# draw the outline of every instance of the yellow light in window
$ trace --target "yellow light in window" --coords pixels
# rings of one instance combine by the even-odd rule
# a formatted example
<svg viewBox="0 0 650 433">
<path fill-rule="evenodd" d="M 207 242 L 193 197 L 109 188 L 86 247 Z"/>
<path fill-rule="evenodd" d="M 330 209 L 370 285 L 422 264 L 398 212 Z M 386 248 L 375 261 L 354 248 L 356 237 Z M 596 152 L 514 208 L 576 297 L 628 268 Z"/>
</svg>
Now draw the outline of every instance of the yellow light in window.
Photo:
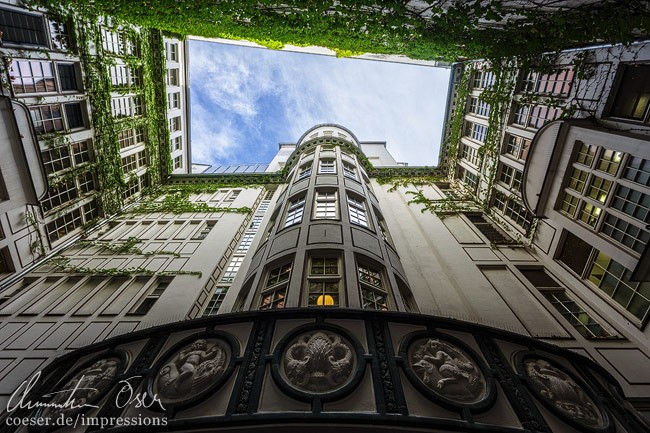
<svg viewBox="0 0 650 433">
<path fill-rule="evenodd" d="M 334 300 L 332 296 L 328 295 L 320 295 L 317 300 L 317 305 L 321 306 L 324 305 L 329 306 L 334 305 Z"/>
<path fill-rule="evenodd" d="M 617 163 L 621 161 L 621 153 L 619 152 L 615 152 L 614 155 L 613 162 L 615 162 Z"/>
<path fill-rule="evenodd" d="M 600 202 L 604 203 L 607 195 L 605 194 L 601 194 L 598 199 Z"/>
<path fill-rule="evenodd" d="M 594 213 L 592 213 L 596 216 L 597 216 L 601 213 L 601 209 L 597 207 L 593 207 L 596 209 L 594 209 Z"/>
</svg>

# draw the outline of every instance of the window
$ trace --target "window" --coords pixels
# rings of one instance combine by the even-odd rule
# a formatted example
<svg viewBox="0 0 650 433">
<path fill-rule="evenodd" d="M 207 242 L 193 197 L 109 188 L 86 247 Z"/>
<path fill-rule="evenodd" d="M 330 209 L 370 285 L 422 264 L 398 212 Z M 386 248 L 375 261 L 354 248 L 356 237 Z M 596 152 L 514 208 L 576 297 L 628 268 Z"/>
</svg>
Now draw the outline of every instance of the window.
<svg viewBox="0 0 650 433">
<path fill-rule="evenodd" d="M 64 104 L 65 113 L 68 126 L 68 129 L 80 128 L 84 127 L 84 123 L 81 105 L 81 103 L 72 103 Z"/>
<path fill-rule="evenodd" d="M 83 223 L 79 209 L 76 209 L 71 212 L 66 214 L 47 224 L 46 228 L 50 241 L 55 241 L 66 235 L 82 225 Z"/>
<path fill-rule="evenodd" d="M 257 231 L 259 228 L 261 224 L 263 217 L 262 215 L 257 215 L 253 217 L 253 218 L 250 225 L 249 226 L 248 230 L 255 231 Z"/>
<path fill-rule="evenodd" d="M 479 167 L 480 161 L 480 157 L 477 149 L 466 144 L 462 144 L 462 158 L 466 160 L 475 166 Z"/>
<path fill-rule="evenodd" d="M 466 127 L 466 135 L 469 137 L 482 143 L 485 142 L 487 134 L 488 128 L 487 126 L 472 122 L 467 122 Z"/>
<path fill-rule="evenodd" d="M 526 160 L 528 152 L 530 147 L 531 141 L 522 137 L 517 136 L 513 135 L 509 135 L 506 142 L 506 146 L 505 153 L 511 155 L 516 158 L 522 160 Z"/>
<path fill-rule="evenodd" d="M 544 124 L 548 122 L 559 118 L 563 113 L 562 108 L 542 106 L 521 106 L 517 105 L 514 116 L 513 123 L 521 126 L 535 128 L 535 129 L 539 128 Z"/>
<path fill-rule="evenodd" d="M 580 200 L 576 197 L 566 192 L 563 198 L 560 209 L 565 213 L 570 216 L 574 216 L 577 206 Z"/>
<path fill-rule="evenodd" d="M 0 274 L 4 274 L 8 273 L 13 272 L 13 268 L 11 265 L 10 257 L 9 254 L 8 247 L 5 247 L 0 250 Z"/>
<path fill-rule="evenodd" d="M 493 85 L 495 80 L 495 76 L 492 72 L 486 71 L 475 71 L 473 74 L 473 88 L 485 88 L 489 87 Z"/>
<path fill-rule="evenodd" d="M 178 116 L 169 119 L 169 127 L 170 133 L 173 132 L 180 131 L 181 129 L 181 120 L 180 116 Z"/>
<path fill-rule="evenodd" d="M 134 131 L 133 129 L 125 129 L 127 130 L 120 131 L 118 134 L 118 142 L 121 150 L 122 149 L 131 146 L 135 144 L 135 140 Z"/>
<path fill-rule="evenodd" d="M 41 203 L 44 211 L 47 212 L 61 205 L 69 202 L 78 196 L 74 180 L 72 179 L 66 179 L 48 188 L 48 193 L 45 199 Z"/>
<path fill-rule="evenodd" d="M 589 258 L 592 248 L 592 247 L 579 237 L 570 232 L 566 232 L 566 236 L 557 259 L 568 267 L 581 277 Z"/>
<path fill-rule="evenodd" d="M 593 145 L 589 145 L 579 141 L 575 143 L 580 146 L 576 159 L 576 163 L 590 167 L 594 159 L 597 147 Z"/>
<path fill-rule="evenodd" d="M 336 172 L 335 165 L 335 161 L 333 160 L 320 160 L 319 163 L 319 174 L 335 174 Z"/>
<path fill-rule="evenodd" d="M 311 168 L 312 166 L 311 161 L 310 163 L 303 165 L 300 169 L 298 174 L 297 179 L 298 180 L 308 177 L 311 175 Z"/>
<path fill-rule="evenodd" d="M 571 85 L 574 75 L 574 71 L 571 69 L 559 69 L 545 74 L 541 74 L 537 72 L 529 71 L 525 73 L 522 82 L 522 91 L 543 94 L 564 95 L 568 95 L 570 91 Z"/>
<path fill-rule="evenodd" d="M 234 279 L 243 261 L 244 256 L 233 256 L 221 279 L 222 282 L 232 282 Z"/>
<path fill-rule="evenodd" d="M 291 272 L 291 263 L 288 263 L 274 268 L 269 271 L 261 296 L 261 299 L 259 309 L 264 310 L 269 309 L 284 308 L 287 288 Z"/>
<path fill-rule="evenodd" d="M 254 233 L 246 233 L 242 238 L 242 239 L 237 249 L 238 252 L 244 252 L 248 251 L 251 245 L 255 235 Z"/>
<path fill-rule="evenodd" d="M 619 166 L 624 153 L 605 149 L 599 159 L 597 169 L 601 171 L 606 172 L 612 175 L 616 175 Z"/>
<path fill-rule="evenodd" d="M 122 170 L 123 174 L 126 174 L 136 169 L 137 169 L 137 159 L 135 154 L 133 154 L 122 158 Z"/>
<path fill-rule="evenodd" d="M 156 302 L 161 296 L 169 285 L 170 281 L 162 281 L 157 284 L 156 288 L 147 295 L 140 303 L 137 307 L 131 310 L 128 314 L 131 315 L 143 315 L 147 314 Z"/>
<path fill-rule="evenodd" d="M 200 232 L 197 233 L 193 238 L 193 239 L 197 240 L 201 240 L 205 239 L 215 225 L 217 223 L 213 222 L 206 222 L 203 226 Z"/>
<path fill-rule="evenodd" d="M 170 93 L 167 95 L 168 103 L 168 108 L 171 109 L 176 109 L 180 108 L 180 92 L 173 92 L 175 93 Z"/>
<path fill-rule="evenodd" d="M 360 263 L 358 266 L 358 276 L 361 289 L 362 299 L 362 308 L 366 309 L 383 310 L 388 310 L 388 304 L 387 300 L 388 296 L 386 291 L 383 286 L 381 272 L 378 270 Z"/>
<path fill-rule="evenodd" d="M 646 317 L 650 308 L 650 282 L 631 282 L 630 279 L 632 272 L 613 260 L 602 252 L 598 252 L 588 272 L 587 279 L 597 287 L 605 294 L 632 314 L 638 319 L 643 321 Z"/>
<path fill-rule="evenodd" d="M 182 160 L 182 156 L 178 156 L 173 159 L 173 170 L 181 169 L 183 166 Z"/>
<path fill-rule="evenodd" d="M 579 169 L 574 168 L 570 178 L 567 186 L 568 188 L 580 193 L 583 191 L 584 187 L 588 174 L 588 173 Z"/>
<path fill-rule="evenodd" d="M 67 146 L 63 146 L 56 148 L 42 151 L 42 156 L 44 164 L 45 169 L 48 174 L 51 173 L 69 168 L 72 164 L 72 159 L 71 161 L 69 150 Z"/>
<path fill-rule="evenodd" d="M 650 186 L 650 159 L 643 159 L 639 157 L 631 157 L 628 162 L 627 166 L 623 175 L 624 178 L 636 183 L 647 186 Z"/>
<path fill-rule="evenodd" d="M 182 150 L 182 136 L 178 136 L 171 139 L 171 146 L 172 150 L 176 151 L 177 150 Z"/>
<path fill-rule="evenodd" d="M 650 195 L 648 195 L 627 187 L 619 186 L 610 206 L 645 223 L 650 223 Z"/>
<path fill-rule="evenodd" d="M 65 22 L 65 23 L 49 19 L 49 26 L 52 44 L 53 49 L 65 50 L 69 50 L 72 46 L 72 34 L 73 34 L 71 21 Z"/>
<path fill-rule="evenodd" d="M 356 169 L 355 167 L 350 164 L 344 162 L 343 165 L 343 173 L 345 177 L 355 180 L 357 180 Z"/>
<path fill-rule="evenodd" d="M 92 172 L 88 172 L 79 176 L 79 188 L 82 193 L 86 193 L 95 189 L 94 178 L 94 176 Z"/>
<path fill-rule="evenodd" d="M 58 63 L 57 66 L 59 77 L 60 85 L 62 91 L 74 91 L 78 90 L 77 78 L 76 77 L 75 64 L 68 64 Z"/>
<path fill-rule="evenodd" d="M 469 110 L 470 112 L 481 116 L 488 117 L 490 112 L 490 104 L 480 100 L 479 98 L 471 97 L 470 99 Z"/>
<path fill-rule="evenodd" d="M 339 306 L 339 285 L 341 276 L 339 270 L 338 258 L 334 257 L 312 257 L 310 260 L 308 283 L 309 290 L 308 301 L 308 306 Z"/>
<path fill-rule="evenodd" d="M 498 190 L 494 190 L 493 203 L 492 205 L 516 224 L 525 230 L 529 229 L 534 217 L 518 200 L 516 197 L 508 197 Z"/>
<path fill-rule="evenodd" d="M 347 197 L 350 221 L 352 224 L 356 224 L 367 228 L 369 227 L 367 218 L 366 213 L 365 203 L 362 201 L 350 196 Z"/>
<path fill-rule="evenodd" d="M 207 317 L 216 315 L 222 303 L 229 288 L 228 286 L 217 286 L 204 311 L 201 317 Z"/>
<path fill-rule="evenodd" d="M 520 192 L 522 179 L 523 179 L 523 174 L 522 172 L 502 163 L 500 163 L 501 168 L 499 177 L 499 181 L 505 184 L 509 188 L 517 192 Z"/>
<path fill-rule="evenodd" d="M 602 209 L 589 203 L 585 202 L 579 214 L 579 219 L 591 227 L 595 227 Z"/>
<path fill-rule="evenodd" d="M 60 104 L 52 104 L 50 105 L 45 105 L 33 107 L 30 107 L 30 113 L 35 129 L 39 133 L 47 133 L 57 131 L 63 131 L 64 129 L 63 116 Z"/>
<path fill-rule="evenodd" d="M 476 189 L 478 178 L 478 176 L 472 172 L 462 167 L 458 167 L 458 179 L 462 180 L 464 183 L 472 189 Z"/>
<path fill-rule="evenodd" d="M 178 86 L 179 84 L 179 70 L 178 68 L 174 68 L 172 69 L 168 69 L 167 72 L 167 85 L 172 86 Z"/>
<path fill-rule="evenodd" d="M 518 105 L 515 111 L 513 122 L 513 123 L 519 125 L 524 126 L 526 125 L 526 121 L 528 117 L 529 107 L 525 106 L 522 106 Z"/>
<path fill-rule="evenodd" d="M 2 39 L 4 43 L 10 43 L 41 46 L 46 47 L 47 45 L 43 17 L 41 16 L 12 10 L 0 9 L 0 27 L 3 32 Z"/>
<path fill-rule="evenodd" d="M 27 60 L 13 60 L 9 66 L 9 76 L 13 91 L 17 94 L 47 92 L 56 92 L 54 75 L 52 63 L 48 62 Z"/>
<path fill-rule="evenodd" d="M 237 198 L 241 192 L 241 190 L 233 190 L 224 201 L 225 202 L 234 202 Z"/>
<path fill-rule="evenodd" d="M 610 116 L 641 121 L 648 121 L 648 109 L 650 101 L 650 65 L 627 65 L 623 67 L 623 72 L 619 87 L 610 112 Z"/>
<path fill-rule="evenodd" d="M 553 306 L 580 334 L 586 338 L 605 338 L 613 336 L 606 330 L 594 319 L 577 303 L 563 291 L 543 292 L 544 296 Z"/>
<path fill-rule="evenodd" d="M 169 42 L 167 43 L 166 44 L 166 58 L 168 61 L 172 61 L 177 62 L 178 60 L 178 43 L 175 43 Z"/>
<path fill-rule="evenodd" d="M 592 176 L 591 182 L 588 191 L 588 196 L 602 203 L 605 203 L 609 189 L 610 189 L 612 182 L 597 176 Z"/>
<path fill-rule="evenodd" d="M 316 219 L 337 219 L 337 195 L 335 191 L 316 191 L 316 198 L 315 215 L 314 215 Z"/>
<path fill-rule="evenodd" d="M 650 240 L 650 233 L 630 223 L 611 214 L 607 214 L 600 232 L 606 235 L 629 248 L 639 253 L 643 253 L 644 249 Z"/>
<path fill-rule="evenodd" d="M 290 202 L 290 205 L 288 209 L 284 227 L 287 227 L 301 222 L 303 214 L 305 202 L 305 196 L 302 197 Z"/>
</svg>

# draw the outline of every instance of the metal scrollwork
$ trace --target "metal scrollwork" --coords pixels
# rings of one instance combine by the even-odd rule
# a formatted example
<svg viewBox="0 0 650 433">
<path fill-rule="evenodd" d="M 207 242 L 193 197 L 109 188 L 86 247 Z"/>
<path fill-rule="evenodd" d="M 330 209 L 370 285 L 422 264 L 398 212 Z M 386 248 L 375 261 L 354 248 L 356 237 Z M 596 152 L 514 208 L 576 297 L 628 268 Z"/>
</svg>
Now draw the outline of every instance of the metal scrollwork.
<svg viewBox="0 0 650 433">
<path fill-rule="evenodd" d="M 175 402 L 188 399 L 204 391 L 216 382 L 223 374 L 228 363 L 230 354 L 226 344 L 216 338 L 199 338 L 181 349 L 167 362 L 160 369 L 155 378 L 155 392 L 163 402 Z"/>
<path fill-rule="evenodd" d="M 460 348 L 436 338 L 422 338 L 413 342 L 409 349 L 409 364 L 419 379 L 433 392 L 453 401 L 463 403 L 472 403 L 480 400 L 486 395 L 486 381 L 484 376 L 473 360 Z"/>
<path fill-rule="evenodd" d="M 51 393 L 55 397 L 48 404 L 48 406 L 40 416 L 45 417 L 56 418 L 63 414 L 66 417 L 73 416 L 82 411 L 83 407 L 93 405 L 111 386 L 118 373 L 122 363 L 120 359 L 116 357 L 111 357 L 100 359 L 77 373 L 64 384 Z M 70 400 L 74 403 L 72 406 Z"/>
<path fill-rule="evenodd" d="M 530 378 L 533 389 L 556 408 L 563 413 L 579 423 L 591 427 L 604 427 L 604 421 L 603 416 L 592 400 L 581 387 L 565 372 L 542 359 L 530 359 L 524 362 L 525 374 Z"/>
<path fill-rule="evenodd" d="M 333 332 L 317 331 L 300 334 L 287 348 L 282 356 L 282 364 L 284 375 L 289 383 L 300 390 L 315 393 L 331 392 L 344 386 L 351 380 L 357 362 L 352 345 L 343 337 Z"/>
</svg>

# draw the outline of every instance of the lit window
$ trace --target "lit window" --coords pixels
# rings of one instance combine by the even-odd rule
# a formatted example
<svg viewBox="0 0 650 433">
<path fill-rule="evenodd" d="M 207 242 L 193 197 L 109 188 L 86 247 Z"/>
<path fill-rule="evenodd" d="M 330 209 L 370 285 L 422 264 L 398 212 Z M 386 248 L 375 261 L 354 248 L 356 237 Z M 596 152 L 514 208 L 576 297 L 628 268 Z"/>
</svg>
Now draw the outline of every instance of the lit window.
<svg viewBox="0 0 650 433">
<path fill-rule="evenodd" d="M 546 299 L 550 301 L 553 306 L 580 334 L 586 338 L 603 338 L 610 337 L 613 335 L 606 330 L 594 319 L 585 311 L 583 307 L 568 296 L 564 291 L 543 292 Z"/>
<path fill-rule="evenodd" d="M 336 193 L 335 191 L 325 192 L 321 191 L 317 191 L 316 194 L 315 219 L 337 219 L 337 206 Z"/>
<path fill-rule="evenodd" d="M 580 145 L 576 159 L 576 163 L 590 167 L 594 159 L 597 147 L 593 145 L 589 145 L 579 141 L 575 143 Z"/>
<path fill-rule="evenodd" d="M 338 258 L 332 257 L 315 257 L 311 259 L 308 285 L 309 289 L 308 306 L 339 306 L 339 285 L 341 276 L 339 272 Z"/>
<path fill-rule="evenodd" d="M 579 219 L 591 227 L 595 227 L 599 216 L 601 212 L 601 208 L 585 202 L 581 210 L 579 215 Z"/>
<path fill-rule="evenodd" d="M 291 272 L 291 263 L 287 263 L 269 271 L 264 288 L 261 294 L 261 298 L 259 310 L 284 308 L 287 289 Z"/>
<path fill-rule="evenodd" d="M 579 200 L 578 198 L 566 192 L 562 201 L 561 208 L 562 211 L 570 216 L 574 216 Z"/>
<path fill-rule="evenodd" d="M 578 192 L 582 192 L 588 175 L 588 173 L 579 169 L 574 168 L 567 186 L 568 188 Z"/>
<path fill-rule="evenodd" d="M 367 228 L 368 224 L 365 205 L 363 201 L 354 198 L 348 195 L 348 204 L 350 223 L 360 225 Z"/>
<path fill-rule="evenodd" d="M 335 166 L 335 161 L 333 160 L 320 160 L 319 163 L 319 174 L 334 174 L 336 173 Z"/>
<path fill-rule="evenodd" d="M 305 196 L 302 197 L 290 202 L 290 205 L 288 209 L 284 227 L 287 227 L 301 222 L 304 210 L 305 200 Z"/>
<path fill-rule="evenodd" d="M 588 191 L 588 196 L 602 203 L 605 203 L 609 189 L 610 189 L 612 182 L 597 176 L 592 176 L 591 182 Z"/>
<path fill-rule="evenodd" d="M 599 288 L 604 293 L 640 320 L 644 320 L 647 315 L 650 308 L 650 282 L 632 282 L 630 279 L 632 272 L 613 260 L 602 252 L 599 251 L 589 270 L 587 279 Z"/>
<path fill-rule="evenodd" d="M 597 170 L 606 172 L 610 174 L 615 175 L 618 170 L 623 154 L 622 152 L 617 152 L 610 150 L 605 149 L 603 152 L 598 162 Z"/>
</svg>

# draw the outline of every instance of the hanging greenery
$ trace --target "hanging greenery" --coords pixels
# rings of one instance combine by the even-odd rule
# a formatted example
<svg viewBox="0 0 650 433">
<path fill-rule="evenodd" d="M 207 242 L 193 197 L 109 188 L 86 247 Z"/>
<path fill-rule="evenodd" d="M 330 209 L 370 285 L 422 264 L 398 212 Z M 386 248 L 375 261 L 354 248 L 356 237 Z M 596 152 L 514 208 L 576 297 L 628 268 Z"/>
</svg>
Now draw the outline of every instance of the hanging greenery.
<svg viewBox="0 0 650 433">
<path fill-rule="evenodd" d="M 133 254 L 149 256 L 150 255 L 172 255 L 176 257 L 180 257 L 180 254 L 172 251 L 158 250 L 144 252 L 139 248 L 134 245 L 144 242 L 140 239 L 135 237 L 130 237 L 125 241 L 120 243 L 116 243 L 94 240 L 79 240 L 74 244 L 80 247 L 85 247 L 89 246 L 98 247 L 111 251 L 117 254 Z"/>
<path fill-rule="evenodd" d="M 176 271 L 153 271 L 149 269 L 141 267 L 111 268 L 94 268 L 78 266 L 71 264 L 70 259 L 66 256 L 59 254 L 49 260 L 49 263 L 57 267 L 60 271 L 79 274 L 89 274 L 101 276 L 124 277 L 131 277 L 137 275 L 166 276 L 183 275 L 195 275 L 201 277 L 203 272 L 197 271 L 178 270 Z"/>
</svg>

